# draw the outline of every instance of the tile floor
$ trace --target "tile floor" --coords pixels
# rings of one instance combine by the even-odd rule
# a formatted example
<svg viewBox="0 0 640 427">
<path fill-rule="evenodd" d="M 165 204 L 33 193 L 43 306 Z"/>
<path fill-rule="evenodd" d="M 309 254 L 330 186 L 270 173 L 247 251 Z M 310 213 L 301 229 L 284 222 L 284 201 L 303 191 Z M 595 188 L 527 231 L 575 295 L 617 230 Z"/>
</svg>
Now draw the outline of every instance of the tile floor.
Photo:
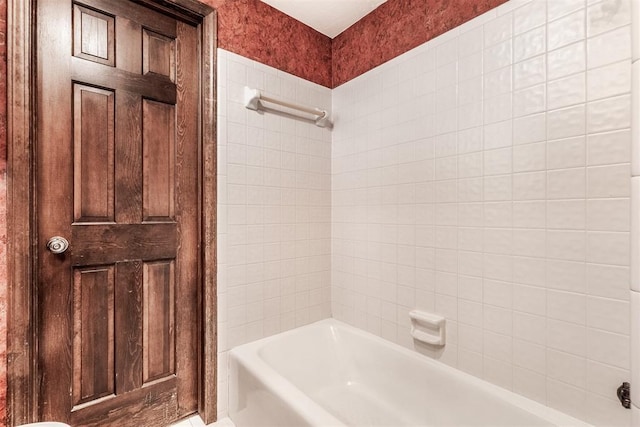
<svg viewBox="0 0 640 427">
<path fill-rule="evenodd" d="M 198 414 L 187 419 L 181 421 L 172 425 L 171 427 L 205 427 L 206 425 Z M 209 425 L 208 427 L 235 427 L 234 423 L 228 418 L 223 418 L 214 423 Z"/>
</svg>

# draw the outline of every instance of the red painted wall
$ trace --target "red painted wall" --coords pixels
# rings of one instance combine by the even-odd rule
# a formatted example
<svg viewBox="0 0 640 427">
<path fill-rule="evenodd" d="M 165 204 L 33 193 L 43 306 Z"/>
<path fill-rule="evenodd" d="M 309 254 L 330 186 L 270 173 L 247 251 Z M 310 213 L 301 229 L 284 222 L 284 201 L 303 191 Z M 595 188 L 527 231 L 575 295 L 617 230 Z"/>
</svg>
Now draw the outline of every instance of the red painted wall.
<svg viewBox="0 0 640 427">
<path fill-rule="evenodd" d="M 324 86 L 331 87 L 331 39 L 259 0 L 202 0 L 218 10 L 218 46 L 222 48 Z"/>
<path fill-rule="evenodd" d="M 219 47 L 322 85 L 334 88 L 419 45 L 507 1 L 503 0 L 389 0 L 332 40 L 316 31 L 258 0 L 202 0 L 218 10 L 218 39 Z"/>
<path fill-rule="evenodd" d="M 7 315 L 6 305 L 7 291 L 6 234 L 6 162 L 7 158 L 6 117 L 7 106 L 6 85 L 7 81 L 6 76 L 6 40 L 7 26 L 6 22 L 7 12 L 7 5 L 6 0 L 0 0 L 0 425 L 4 426 L 6 417 L 6 347 Z"/>
<path fill-rule="evenodd" d="M 507 1 L 508 0 L 389 0 L 383 4 L 332 40 L 332 87 L 336 87 L 411 49 L 416 47 L 441 34 Z"/>
</svg>

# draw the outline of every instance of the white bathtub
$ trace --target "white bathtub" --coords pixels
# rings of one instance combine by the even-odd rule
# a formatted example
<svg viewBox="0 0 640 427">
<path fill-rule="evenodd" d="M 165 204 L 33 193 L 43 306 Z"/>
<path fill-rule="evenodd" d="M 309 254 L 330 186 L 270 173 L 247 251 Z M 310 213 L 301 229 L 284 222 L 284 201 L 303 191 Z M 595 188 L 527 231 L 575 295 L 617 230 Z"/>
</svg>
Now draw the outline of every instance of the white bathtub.
<svg viewBox="0 0 640 427">
<path fill-rule="evenodd" d="M 229 414 L 237 427 L 276 426 L 481 426 L 588 426 L 578 420 L 365 332 L 332 319 L 328 319 L 236 348 L 230 351 Z"/>
</svg>

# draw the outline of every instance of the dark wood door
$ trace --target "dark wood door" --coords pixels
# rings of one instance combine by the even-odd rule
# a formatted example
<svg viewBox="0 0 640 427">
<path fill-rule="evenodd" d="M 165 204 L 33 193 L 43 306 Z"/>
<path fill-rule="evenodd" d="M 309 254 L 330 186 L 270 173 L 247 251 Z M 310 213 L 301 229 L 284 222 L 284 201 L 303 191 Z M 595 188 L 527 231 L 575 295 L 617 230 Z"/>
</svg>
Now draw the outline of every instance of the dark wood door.
<svg viewBox="0 0 640 427">
<path fill-rule="evenodd" d="M 198 28 L 128 0 L 39 0 L 37 8 L 37 155 L 38 325 L 39 419 L 64 421 L 75 426 L 163 426 L 197 410 L 198 375 L 199 186 L 198 131 Z M 71 244 L 65 253 L 55 254 L 45 248 L 52 236 L 64 236 Z"/>
</svg>

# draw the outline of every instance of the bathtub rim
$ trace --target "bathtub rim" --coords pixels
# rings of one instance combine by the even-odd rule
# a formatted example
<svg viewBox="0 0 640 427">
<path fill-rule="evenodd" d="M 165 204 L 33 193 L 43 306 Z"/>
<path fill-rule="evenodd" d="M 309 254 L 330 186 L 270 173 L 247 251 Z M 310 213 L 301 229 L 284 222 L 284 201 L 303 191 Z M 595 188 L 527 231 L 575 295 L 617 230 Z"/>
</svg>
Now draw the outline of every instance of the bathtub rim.
<svg viewBox="0 0 640 427">
<path fill-rule="evenodd" d="M 228 406 L 229 418 L 233 421 L 234 414 L 233 397 L 232 393 L 233 385 L 232 377 L 237 370 L 236 363 L 253 375 L 254 379 L 266 389 L 275 394 L 277 398 L 286 403 L 291 411 L 301 418 L 311 426 L 345 426 L 345 424 L 316 402 L 309 396 L 280 374 L 259 355 L 259 350 L 265 345 L 281 337 L 288 331 L 233 348 L 229 351 L 228 362 L 228 369 L 229 399 Z M 297 328 L 290 331 L 301 329 Z"/>
<path fill-rule="evenodd" d="M 463 381 L 476 386 L 518 408 L 524 410 L 558 426 L 593 427 L 591 424 L 514 392 L 506 389 L 420 353 L 348 324 L 334 318 L 327 318 L 235 347 L 229 351 L 229 365 L 234 358 L 280 398 L 288 402 L 291 406 L 292 410 L 312 425 L 346 425 L 279 373 L 263 359 L 260 353 L 260 349 L 277 340 L 301 333 L 305 329 L 328 328 L 336 328 L 343 329 L 365 339 L 399 352 L 404 355 Z M 291 392 L 295 396 L 295 400 L 287 399 Z"/>
</svg>

